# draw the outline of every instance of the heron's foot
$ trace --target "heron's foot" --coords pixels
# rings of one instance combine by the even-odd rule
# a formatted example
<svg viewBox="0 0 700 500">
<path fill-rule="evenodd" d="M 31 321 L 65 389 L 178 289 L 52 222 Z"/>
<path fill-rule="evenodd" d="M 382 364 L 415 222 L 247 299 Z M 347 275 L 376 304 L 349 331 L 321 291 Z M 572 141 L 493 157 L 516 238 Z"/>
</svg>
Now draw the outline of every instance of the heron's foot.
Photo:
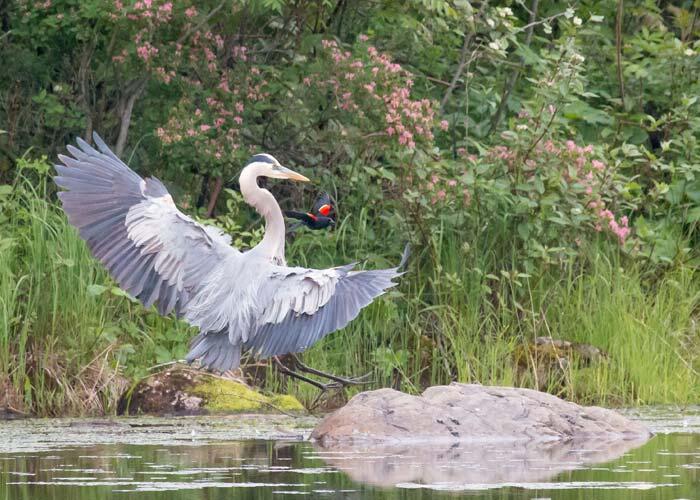
<svg viewBox="0 0 700 500">
<path fill-rule="evenodd" d="M 371 372 L 359 377 L 342 377 L 321 371 L 304 364 L 295 354 L 290 354 L 291 357 L 297 369 L 302 372 L 332 380 L 324 386 L 330 389 L 331 388 L 344 388 L 353 385 L 367 385 L 374 382 L 370 380 Z"/>
<path fill-rule="evenodd" d="M 297 356 L 291 355 L 296 370 L 290 369 L 276 355 L 272 358 L 279 371 L 284 374 L 310 384 L 324 392 L 331 390 L 343 389 L 352 385 L 364 385 L 373 383 L 369 379 L 371 372 L 360 377 L 350 378 L 341 377 L 331 374 L 326 373 L 308 366 L 301 362 Z M 325 378 L 331 381 L 324 384 L 299 372 L 301 372 Z"/>
</svg>

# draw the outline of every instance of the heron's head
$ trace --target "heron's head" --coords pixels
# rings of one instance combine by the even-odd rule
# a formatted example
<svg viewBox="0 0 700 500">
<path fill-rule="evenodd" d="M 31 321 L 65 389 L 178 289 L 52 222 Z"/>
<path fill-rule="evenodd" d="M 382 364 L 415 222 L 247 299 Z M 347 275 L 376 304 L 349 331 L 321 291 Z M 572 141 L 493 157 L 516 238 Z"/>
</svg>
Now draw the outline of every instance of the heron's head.
<svg viewBox="0 0 700 500">
<path fill-rule="evenodd" d="M 287 179 L 297 181 L 307 182 L 310 180 L 307 177 L 281 165 L 278 160 L 271 155 L 270 154 L 262 153 L 253 156 L 248 162 L 247 166 L 255 165 L 256 169 L 257 175 L 277 179 Z"/>
</svg>

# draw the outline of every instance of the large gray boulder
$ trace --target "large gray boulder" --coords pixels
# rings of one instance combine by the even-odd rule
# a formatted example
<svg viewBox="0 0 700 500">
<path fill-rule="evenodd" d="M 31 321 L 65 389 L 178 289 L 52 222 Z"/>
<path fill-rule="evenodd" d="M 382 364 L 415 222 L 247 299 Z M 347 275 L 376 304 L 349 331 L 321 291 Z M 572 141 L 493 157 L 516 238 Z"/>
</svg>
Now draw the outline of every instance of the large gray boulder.
<svg viewBox="0 0 700 500">
<path fill-rule="evenodd" d="M 311 436 L 321 447 L 374 444 L 379 443 L 435 443 L 464 442 L 543 442 L 602 440 L 609 442 L 626 440 L 638 443 L 650 437 L 651 433 L 642 424 L 630 420 L 614 411 L 597 407 L 582 407 L 549 394 L 528 389 L 461 384 L 455 383 L 448 386 L 437 386 L 429 388 L 419 397 L 388 389 L 364 392 L 352 398 L 347 405 L 326 417 L 314 430 Z"/>
</svg>

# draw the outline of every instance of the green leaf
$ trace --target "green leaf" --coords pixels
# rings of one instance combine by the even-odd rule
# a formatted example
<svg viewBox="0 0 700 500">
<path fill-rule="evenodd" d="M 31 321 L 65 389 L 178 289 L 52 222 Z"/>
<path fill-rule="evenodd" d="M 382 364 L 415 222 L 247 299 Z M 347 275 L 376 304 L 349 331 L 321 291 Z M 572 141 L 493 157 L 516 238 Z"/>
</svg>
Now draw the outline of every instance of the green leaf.
<svg viewBox="0 0 700 500">
<path fill-rule="evenodd" d="M 123 290 L 118 287 L 111 287 L 110 292 L 111 294 L 115 296 L 127 298 L 129 300 L 134 303 L 138 303 L 138 300 Z"/>
<path fill-rule="evenodd" d="M 92 284 L 87 287 L 87 292 L 89 296 L 93 296 L 93 297 L 101 295 L 109 288 L 107 287 L 102 285 L 96 284 Z"/>
<path fill-rule="evenodd" d="M 700 206 L 697 206 L 690 209 L 687 214 L 687 218 L 688 222 L 696 222 L 700 221 Z"/>
</svg>

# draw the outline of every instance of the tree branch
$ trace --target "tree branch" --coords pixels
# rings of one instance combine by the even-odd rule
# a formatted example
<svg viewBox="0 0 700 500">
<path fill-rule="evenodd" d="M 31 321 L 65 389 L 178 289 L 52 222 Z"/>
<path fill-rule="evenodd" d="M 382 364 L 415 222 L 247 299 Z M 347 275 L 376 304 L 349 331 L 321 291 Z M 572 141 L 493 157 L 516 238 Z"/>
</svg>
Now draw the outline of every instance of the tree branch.
<svg viewBox="0 0 700 500">
<path fill-rule="evenodd" d="M 622 20 L 624 7 L 623 4 L 623 0 L 618 0 L 615 29 L 616 39 L 616 51 L 617 73 L 620 97 L 623 109 L 625 105 L 624 86 L 621 61 L 622 59 Z"/>
<path fill-rule="evenodd" d="M 451 81 L 440 103 L 440 113 L 443 114 L 446 105 L 462 75 L 463 71 L 467 64 L 471 62 L 473 58 L 467 59 L 467 56 L 470 43 L 477 31 L 470 33 L 465 33 L 464 40 L 460 55 L 460 61 Z M 478 12 L 474 18 L 481 17 L 488 6 L 488 0 L 483 2 Z"/>
<path fill-rule="evenodd" d="M 497 109 L 492 119 L 489 131 L 489 135 L 495 131 L 505 110 L 507 103 L 517 81 L 520 73 L 520 67 L 524 67 L 524 57 L 520 57 L 520 66 L 513 70 L 506 84 Z M 530 12 L 530 19 L 526 29 L 526 37 L 524 43 L 525 48 L 530 46 L 536 21 L 538 10 L 539 0 L 532 0 L 532 6 Z"/>
<path fill-rule="evenodd" d="M 193 33 L 198 30 L 224 7 L 227 2 L 224 0 L 217 6 L 213 9 L 195 26 L 190 29 L 179 38 L 176 43 L 181 44 Z"/>
</svg>

